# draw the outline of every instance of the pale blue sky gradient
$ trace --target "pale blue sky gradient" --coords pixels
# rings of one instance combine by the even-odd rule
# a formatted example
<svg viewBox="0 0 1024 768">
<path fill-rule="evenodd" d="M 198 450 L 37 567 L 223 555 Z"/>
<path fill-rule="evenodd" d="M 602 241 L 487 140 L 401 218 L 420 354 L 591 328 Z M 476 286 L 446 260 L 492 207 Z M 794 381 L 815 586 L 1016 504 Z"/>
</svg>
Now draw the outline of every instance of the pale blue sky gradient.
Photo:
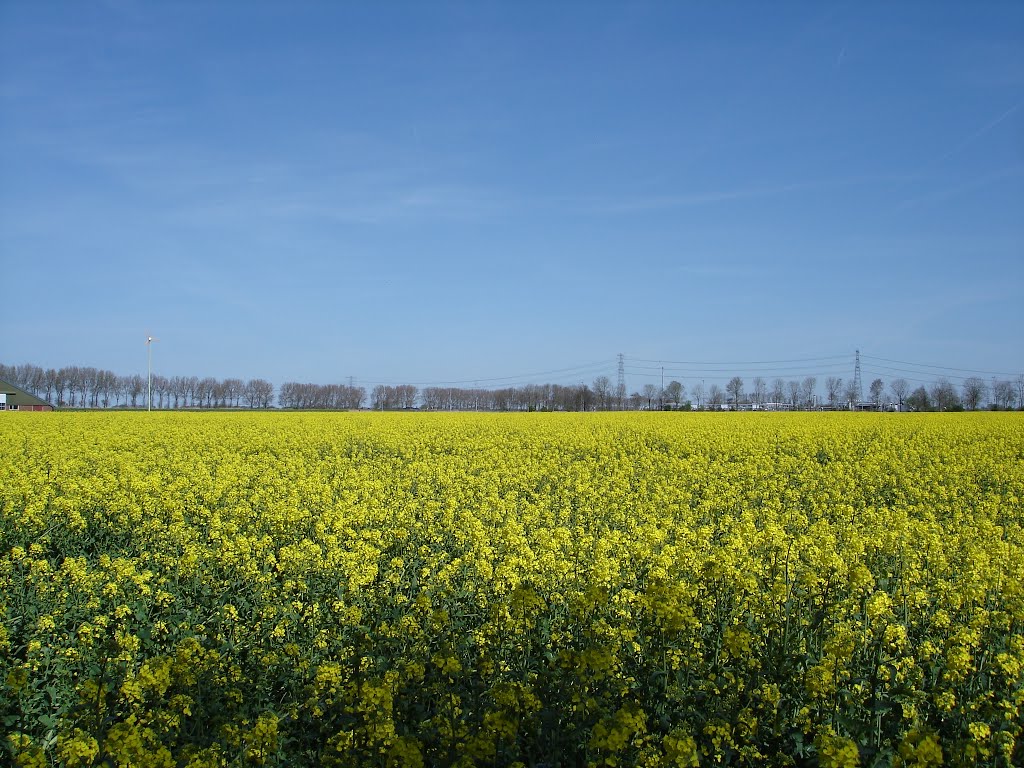
<svg viewBox="0 0 1024 768">
<path fill-rule="evenodd" d="M 884 358 L 1003 373 L 1024 372 L 1024 9 L 1023 3 L 452 3 L 119 2 L 0 2 L 0 230 L 1 362 L 93 365 L 124 374 L 146 371 L 145 333 L 157 335 L 153 367 L 166 374 L 358 383 L 492 379 L 572 368 L 537 380 L 573 382 L 615 373 L 616 352 L 636 359 L 735 362 L 849 355 L 843 368 L 794 370 L 851 376 L 854 348 Z M 630 390 L 647 380 L 632 365 Z"/>
</svg>

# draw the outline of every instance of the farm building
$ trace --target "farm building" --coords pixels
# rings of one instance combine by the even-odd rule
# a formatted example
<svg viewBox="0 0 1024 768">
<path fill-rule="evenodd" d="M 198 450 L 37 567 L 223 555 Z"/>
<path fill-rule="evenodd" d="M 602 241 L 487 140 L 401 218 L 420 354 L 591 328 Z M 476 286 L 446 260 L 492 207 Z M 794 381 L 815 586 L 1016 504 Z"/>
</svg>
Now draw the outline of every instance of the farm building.
<svg viewBox="0 0 1024 768">
<path fill-rule="evenodd" d="M 45 401 L 5 381 L 0 380 L 0 411 L 53 411 L 53 406 Z"/>
</svg>

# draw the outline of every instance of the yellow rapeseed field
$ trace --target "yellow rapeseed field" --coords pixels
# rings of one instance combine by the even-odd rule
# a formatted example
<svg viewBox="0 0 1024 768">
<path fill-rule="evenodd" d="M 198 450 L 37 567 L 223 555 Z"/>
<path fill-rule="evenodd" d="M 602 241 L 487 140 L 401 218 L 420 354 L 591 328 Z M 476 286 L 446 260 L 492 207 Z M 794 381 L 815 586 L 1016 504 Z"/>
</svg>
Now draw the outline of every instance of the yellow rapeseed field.
<svg viewBox="0 0 1024 768">
<path fill-rule="evenodd" d="M 1024 418 L 1019 414 L 533 414 L 58 413 L 9 415 L 0 421 L 0 731 L 0 762 L 29 766 L 523 766 L 640 765 L 1003 766 L 1024 764 Z"/>
</svg>

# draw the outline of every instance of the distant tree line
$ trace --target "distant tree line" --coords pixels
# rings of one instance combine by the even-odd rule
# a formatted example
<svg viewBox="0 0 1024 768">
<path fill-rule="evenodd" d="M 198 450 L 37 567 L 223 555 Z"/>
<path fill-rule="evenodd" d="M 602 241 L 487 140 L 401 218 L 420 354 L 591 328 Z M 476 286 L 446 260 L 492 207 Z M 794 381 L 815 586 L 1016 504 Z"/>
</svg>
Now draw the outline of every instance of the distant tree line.
<svg viewBox="0 0 1024 768">
<path fill-rule="evenodd" d="M 369 395 L 363 386 L 285 382 L 277 394 L 277 406 L 289 409 L 357 409 L 368 407 L 378 410 L 503 411 L 684 410 L 894 410 L 939 411 L 1024 408 L 1024 374 L 1013 380 L 985 380 L 979 377 L 966 377 L 958 387 L 944 378 L 913 389 L 905 378 L 871 380 L 866 393 L 858 392 L 854 382 L 833 376 L 825 378 L 822 392 L 815 376 L 789 380 L 754 377 L 748 387 L 741 376 L 734 376 L 724 385 L 696 382 L 690 389 L 675 379 L 662 388 L 650 382 L 628 395 L 624 388 L 613 386 L 608 376 L 597 376 L 590 385 L 533 384 L 495 389 L 429 386 L 421 389 L 411 384 L 374 386 Z M 148 381 L 141 375 L 119 376 L 110 371 L 78 366 L 45 369 L 31 364 L 12 366 L 0 364 L 0 378 L 60 407 L 146 407 Z M 154 408 L 270 408 L 275 406 L 274 386 L 264 379 L 223 379 L 153 375 L 151 384 Z"/>
<path fill-rule="evenodd" d="M 58 407 L 104 408 L 121 407 L 135 408 L 146 407 L 150 382 L 139 374 L 120 376 L 111 371 L 91 367 L 73 366 L 46 369 L 32 364 L 14 365 L 0 364 L 0 378 Z M 156 408 L 270 408 L 273 404 L 274 388 L 271 383 L 262 379 L 243 380 L 235 378 L 222 379 L 176 376 L 170 377 L 154 374 L 151 379 L 152 405 Z"/>
<path fill-rule="evenodd" d="M 445 387 L 427 387 L 421 392 L 422 408 L 432 410 L 532 411 L 586 411 L 620 409 L 624 406 L 612 396 L 607 377 L 600 377 L 590 385 L 532 384 L 494 389 Z"/>
<path fill-rule="evenodd" d="M 279 407 L 293 409 L 360 409 L 366 401 L 366 390 L 362 387 L 347 385 L 321 385 L 309 383 L 286 382 L 280 388 L 278 398 Z"/>
<path fill-rule="evenodd" d="M 942 410 L 977 410 L 984 407 L 996 410 L 1024 409 L 1024 376 L 1019 376 L 1014 380 L 995 380 L 991 385 L 979 377 L 969 377 L 962 382 L 959 390 L 946 379 L 941 379 L 928 388 L 920 385 L 907 396 L 906 404 L 910 409 L 919 411 Z"/>
<path fill-rule="evenodd" d="M 733 377 L 723 389 L 716 384 L 705 390 L 703 383 L 695 385 L 691 391 L 693 407 L 700 409 L 840 410 L 891 410 L 944 411 L 989 409 L 996 410 L 1024 409 L 1024 375 L 1018 375 L 1015 380 L 994 380 L 991 385 L 979 377 L 967 377 L 958 388 L 943 377 L 929 386 L 921 385 L 912 390 L 908 381 L 902 377 L 893 379 L 887 385 L 880 377 L 871 381 L 866 393 L 859 392 L 854 382 L 830 375 L 824 381 L 824 393 L 819 393 L 816 377 L 811 376 L 798 380 L 775 379 L 769 384 L 763 377 L 755 377 L 748 391 L 741 376 Z M 649 384 L 640 399 L 650 401 L 653 396 L 666 403 L 665 395 Z M 678 390 L 666 400 L 671 408 L 679 399 Z"/>
</svg>

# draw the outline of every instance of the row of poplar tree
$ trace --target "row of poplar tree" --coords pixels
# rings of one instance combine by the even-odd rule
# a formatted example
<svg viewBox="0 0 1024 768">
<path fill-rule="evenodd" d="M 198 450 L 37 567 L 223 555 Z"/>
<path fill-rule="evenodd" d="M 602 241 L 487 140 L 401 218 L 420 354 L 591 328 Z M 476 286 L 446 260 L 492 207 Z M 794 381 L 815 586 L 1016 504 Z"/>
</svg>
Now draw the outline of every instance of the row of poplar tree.
<svg viewBox="0 0 1024 768">
<path fill-rule="evenodd" d="M 262 378 L 249 379 L 154 375 L 150 378 L 139 375 L 120 376 L 108 370 L 77 366 L 46 368 L 31 364 L 0 366 L 0 378 L 58 407 L 101 408 L 214 408 L 358 409 L 405 410 L 558 411 L 688 409 L 783 409 L 974 410 L 984 407 L 1001 409 L 1024 408 L 1024 377 L 989 383 L 978 377 L 966 377 L 958 387 L 945 379 L 912 388 L 906 379 L 896 378 L 887 383 L 878 378 L 870 382 L 867 393 L 859 393 L 851 382 L 830 375 L 819 390 L 816 376 L 795 380 L 755 378 L 748 385 L 737 375 L 724 385 L 696 383 L 688 390 L 680 381 L 672 381 L 662 388 L 650 382 L 628 395 L 622 386 L 613 386 L 608 376 L 599 376 L 589 384 L 530 384 L 495 389 L 429 386 L 421 389 L 412 384 L 376 385 L 370 390 L 356 385 L 285 382 L 276 393 L 273 384 Z"/>
</svg>

